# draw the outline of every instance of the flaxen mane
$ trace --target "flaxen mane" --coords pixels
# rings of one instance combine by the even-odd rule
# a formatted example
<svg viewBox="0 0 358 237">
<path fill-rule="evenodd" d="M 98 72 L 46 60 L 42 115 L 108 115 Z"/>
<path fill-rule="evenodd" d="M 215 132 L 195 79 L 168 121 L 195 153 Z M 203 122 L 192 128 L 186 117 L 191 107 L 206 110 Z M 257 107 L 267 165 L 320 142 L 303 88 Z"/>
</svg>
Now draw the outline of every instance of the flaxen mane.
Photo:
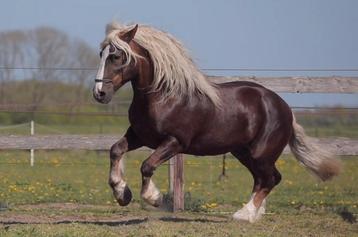
<svg viewBox="0 0 358 237">
<path fill-rule="evenodd" d="M 197 68 L 184 46 L 170 34 L 166 33 L 149 26 L 140 25 L 135 36 L 134 41 L 146 49 L 150 55 L 154 65 L 154 78 L 152 86 L 152 91 L 161 91 L 164 99 L 175 96 L 186 96 L 189 100 L 195 96 L 207 96 L 217 107 L 221 104 L 215 86 L 209 82 L 203 74 Z M 107 25 L 106 32 L 106 39 L 102 42 L 102 47 L 110 43 L 124 51 L 127 57 L 126 65 L 132 60 L 136 60 L 137 55 L 133 52 L 127 43 L 119 39 L 118 34 L 132 28 L 128 26 L 122 25 L 116 22 Z"/>
</svg>

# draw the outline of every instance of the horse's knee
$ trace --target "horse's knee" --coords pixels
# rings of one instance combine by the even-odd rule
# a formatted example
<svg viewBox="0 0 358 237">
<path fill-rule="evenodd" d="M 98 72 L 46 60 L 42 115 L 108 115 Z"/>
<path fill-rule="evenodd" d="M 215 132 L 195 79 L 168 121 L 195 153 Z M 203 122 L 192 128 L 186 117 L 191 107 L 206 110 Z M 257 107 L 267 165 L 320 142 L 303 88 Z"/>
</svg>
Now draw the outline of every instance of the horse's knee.
<svg viewBox="0 0 358 237">
<path fill-rule="evenodd" d="M 147 162 L 145 160 L 142 164 L 141 168 L 141 172 L 144 177 L 150 177 L 152 176 L 154 171 L 154 167 Z"/>
<path fill-rule="evenodd" d="M 120 157 L 125 153 L 126 149 L 122 144 L 123 143 L 118 142 L 114 144 L 113 144 L 110 149 L 110 158 L 112 159 L 116 159 Z"/>
</svg>

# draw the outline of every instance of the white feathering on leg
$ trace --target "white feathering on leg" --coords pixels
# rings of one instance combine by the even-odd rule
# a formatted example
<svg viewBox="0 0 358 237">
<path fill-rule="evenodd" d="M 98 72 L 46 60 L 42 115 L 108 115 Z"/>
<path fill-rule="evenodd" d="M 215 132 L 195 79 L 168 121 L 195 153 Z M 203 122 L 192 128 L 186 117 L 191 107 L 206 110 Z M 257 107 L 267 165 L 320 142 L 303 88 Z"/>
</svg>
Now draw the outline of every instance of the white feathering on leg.
<svg viewBox="0 0 358 237">
<path fill-rule="evenodd" d="M 124 200 L 124 191 L 127 184 L 126 183 L 124 180 L 121 180 L 120 182 L 116 184 L 117 185 L 113 187 L 113 193 L 117 201 L 118 200 Z"/>
<path fill-rule="evenodd" d="M 253 193 L 248 203 L 244 205 L 244 207 L 235 212 L 233 216 L 234 219 L 240 221 L 247 221 L 251 223 L 253 223 L 261 218 L 262 214 L 266 213 L 265 212 L 265 208 L 266 200 L 264 199 L 261 206 L 258 208 L 254 205 L 253 198 L 254 200 L 255 193 Z"/>
<path fill-rule="evenodd" d="M 141 197 L 150 204 L 153 205 L 157 203 L 158 201 L 162 199 L 162 196 L 158 188 L 156 188 L 155 184 L 150 179 L 148 186 L 146 190 L 142 190 Z"/>
</svg>

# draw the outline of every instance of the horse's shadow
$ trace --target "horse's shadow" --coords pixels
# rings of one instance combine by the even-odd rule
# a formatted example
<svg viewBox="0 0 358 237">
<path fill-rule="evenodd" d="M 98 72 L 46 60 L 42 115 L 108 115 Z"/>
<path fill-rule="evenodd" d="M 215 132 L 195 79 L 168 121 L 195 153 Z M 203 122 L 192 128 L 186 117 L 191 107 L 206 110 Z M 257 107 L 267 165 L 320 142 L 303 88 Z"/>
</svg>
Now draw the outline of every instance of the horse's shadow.
<svg viewBox="0 0 358 237">
<path fill-rule="evenodd" d="M 98 220 L 94 221 L 71 220 L 49 221 L 51 222 L 32 222 L 16 221 L 6 222 L 0 223 L 6 226 L 28 224 L 51 224 L 55 225 L 60 224 L 74 224 L 72 223 L 81 224 L 90 224 L 104 226 L 104 225 L 111 226 L 130 225 L 135 225 L 143 223 L 148 221 L 148 218 L 139 219 L 138 218 L 134 219 L 117 221 L 102 221 Z"/>
<path fill-rule="evenodd" d="M 32 222 L 22 221 L 18 221 L 0 222 L 3 225 L 7 228 L 13 225 L 17 225 L 38 224 L 50 224 L 54 225 L 65 224 L 74 224 L 72 223 L 81 224 L 90 224 L 102 226 L 110 226 L 114 227 L 115 226 L 138 225 L 149 221 L 147 217 L 145 218 L 137 218 L 126 220 L 117 220 L 119 221 L 113 220 L 114 221 L 108 220 L 102 220 L 104 221 L 98 220 L 69 220 L 49 221 L 50 222 L 42 221 Z M 177 223 L 182 222 L 188 222 L 209 223 L 223 223 L 227 220 L 212 220 L 204 218 L 194 218 L 172 217 L 162 217 L 157 219 L 164 222 L 173 222 Z"/>
<path fill-rule="evenodd" d="M 339 216 L 343 219 L 343 221 L 347 222 L 351 224 L 357 223 L 357 220 L 353 213 L 347 210 L 347 208 L 342 208 L 344 209 L 337 212 Z"/>
<path fill-rule="evenodd" d="M 224 223 L 228 221 L 226 220 L 212 220 L 204 218 L 191 218 L 173 217 L 163 217 L 159 218 L 160 221 L 169 222 L 176 222 L 174 223 L 183 222 L 191 222 L 208 223 Z"/>
</svg>

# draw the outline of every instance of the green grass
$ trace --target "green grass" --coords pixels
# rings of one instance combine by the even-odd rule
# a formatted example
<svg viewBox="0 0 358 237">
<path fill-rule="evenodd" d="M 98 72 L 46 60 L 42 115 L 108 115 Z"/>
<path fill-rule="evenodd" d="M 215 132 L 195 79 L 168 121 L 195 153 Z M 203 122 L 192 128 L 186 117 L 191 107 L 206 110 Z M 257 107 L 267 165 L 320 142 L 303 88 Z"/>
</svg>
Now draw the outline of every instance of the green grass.
<svg viewBox="0 0 358 237">
<path fill-rule="evenodd" d="M 227 179 L 219 181 L 221 169 L 221 157 L 211 157 L 201 158 L 185 156 L 185 189 L 187 193 L 187 211 L 175 215 L 165 212 L 154 210 L 143 204 L 139 197 L 140 187 L 140 163 L 150 154 L 146 152 L 132 152 L 126 156 L 126 178 L 134 195 L 134 201 L 127 207 L 118 207 L 107 184 L 108 170 L 108 152 L 70 151 L 63 152 L 57 151 L 48 152 L 35 150 L 35 166 L 30 168 L 28 151 L 0 151 L 0 202 L 3 207 L 0 216 L 32 215 L 38 218 L 64 216 L 75 216 L 81 219 L 91 219 L 89 223 L 75 221 L 70 224 L 53 224 L 5 225 L 0 225 L 0 236 L 113 236 L 121 234 L 128 236 L 197 236 L 269 236 L 306 236 L 315 231 L 313 236 L 353 236 L 354 231 L 358 231 L 356 223 L 352 224 L 342 218 L 340 213 L 347 213 L 355 218 L 358 212 L 358 190 L 357 186 L 358 174 L 358 157 L 343 157 L 344 170 L 342 174 L 331 182 L 321 183 L 313 177 L 290 156 L 282 156 L 277 164 L 283 176 L 282 182 L 269 196 L 267 210 L 268 214 L 256 225 L 240 224 L 230 219 L 230 215 L 243 205 L 248 200 L 252 186 L 252 179 L 248 171 L 232 157 L 227 158 Z M 154 181 L 164 194 L 168 189 L 168 166 L 164 164 L 155 172 Z M 71 209 L 63 209 L 49 208 L 43 203 L 67 203 L 92 205 Z M 91 220 L 118 219 L 118 223 L 98 223 Z M 133 224 L 125 224 L 127 219 Z M 135 220 L 146 220 L 138 223 Z"/>
<path fill-rule="evenodd" d="M 106 152 L 95 152 L 81 151 L 63 152 L 57 151 L 51 152 L 35 151 L 35 167 L 29 167 L 29 153 L 25 151 L 0 152 L 0 201 L 12 204 L 22 204 L 52 202 L 70 202 L 96 204 L 109 204 L 114 202 L 110 189 L 107 184 L 109 164 Z M 284 156 L 276 163 L 283 176 L 282 183 L 270 194 L 270 206 L 275 210 L 289 209 L 295 206 L 303 204 L 310 207 L 330 207 L 341 208 L 348 207 L 356 212 L 358 190 L 354 181 L 358 179 L 358 161 L 353 157 L 344 157 L 344 173 L 331 182 L 323 183 L 318 181 L 313 177 L 290 156 Z M 221 181 L 218 180 L 221 170 L 221 157 L 196 157 L 186 156 L 185 161 L 185 189 L 193 199 L 201 199 L 207 203 L 228 204 L 235 206 L 241 206 L 249 196 L 252 185 L 252 179 L 247 169 L 240 164 L 237 160 L 229 156 L 227 163 L 227 170 L 228 178 Z M 126 174 L 127 180 L 134 194 L 135 201 L 139 201 L 140 182 L 140 164 L 150 153 L 139 151 L 130 153 L 125 157 Z M 168 167 L 166 163 L 155 172 L 154 179 L 163 193 L 167 192 L 168 186 Z"/>
</svg>

